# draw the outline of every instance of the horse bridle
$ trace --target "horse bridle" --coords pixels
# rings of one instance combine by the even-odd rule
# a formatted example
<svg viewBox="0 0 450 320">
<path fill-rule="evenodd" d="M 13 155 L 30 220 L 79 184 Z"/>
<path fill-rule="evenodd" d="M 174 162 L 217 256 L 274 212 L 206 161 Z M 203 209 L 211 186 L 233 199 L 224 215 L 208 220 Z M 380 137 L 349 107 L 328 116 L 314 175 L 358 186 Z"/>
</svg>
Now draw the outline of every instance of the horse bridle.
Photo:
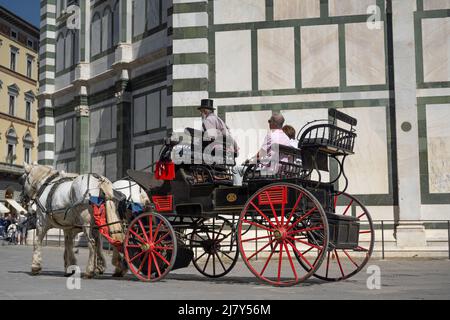
<svg viewBox="0 0 450 320">
<path fill-rule="evenodd" d="M 36 201 L 36 198 L 39 197 L 42 192 L 49 183 L 57 177 L 59 176 L 59 171 L 55 173 L 50 175 L 44 180 L 44 182 L 39 189 L 35 184 L 31 182 L 30 177 L 30 173 L 26 174 L 25 181 L 30 187 L 31 195 L 25 195 L 32 201 Z M 50 169 L 47 174 L 51 173 L 53 171 Z M 24 186 L 25 188 L 25 184 L 24 182 Z M 23 192 L 25 194 L 24 189 Z"/>
</svg>

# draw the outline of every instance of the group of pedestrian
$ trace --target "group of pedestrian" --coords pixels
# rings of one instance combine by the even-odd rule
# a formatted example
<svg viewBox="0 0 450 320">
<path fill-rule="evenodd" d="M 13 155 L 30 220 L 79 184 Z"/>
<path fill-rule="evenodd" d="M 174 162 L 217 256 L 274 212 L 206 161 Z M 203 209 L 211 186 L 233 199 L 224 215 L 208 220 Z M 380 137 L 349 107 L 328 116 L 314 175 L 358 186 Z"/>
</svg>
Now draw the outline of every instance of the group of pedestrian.
<svg viewBox="0 0 450 320">
<path fill-rule="evenodd" d="M 6 217 L 0 217 L 0 239 L 5 240 L 13 244 L 26 245 L 26 240 L 28 229 L 27 224 L 28 226 L 27 220 L 28 220 L 24 212 L 20 212 L 16 217 L 9 213 Z"/>
</svg>

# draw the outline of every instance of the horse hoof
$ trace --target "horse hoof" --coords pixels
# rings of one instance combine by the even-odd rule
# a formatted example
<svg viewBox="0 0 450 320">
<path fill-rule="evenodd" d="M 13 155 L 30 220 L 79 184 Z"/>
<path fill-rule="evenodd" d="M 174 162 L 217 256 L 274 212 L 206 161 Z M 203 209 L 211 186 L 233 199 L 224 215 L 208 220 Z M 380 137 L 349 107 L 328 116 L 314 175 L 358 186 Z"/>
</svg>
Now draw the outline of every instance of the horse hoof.
<svg viewBox="0 0 450 320">
<path fill-rule="evenodd" d="M 83 277 L 83 279 L 90 279 L 94 278 L 94 273 L 85 273 Z"/>
<path fill-rule="evenodd" d="M 40 274 L 40 273 L 42 269 L 41 267 L 33 267 L 31 271 L 32 276 L 33 275 L 37 275 Z"/>
</svg>

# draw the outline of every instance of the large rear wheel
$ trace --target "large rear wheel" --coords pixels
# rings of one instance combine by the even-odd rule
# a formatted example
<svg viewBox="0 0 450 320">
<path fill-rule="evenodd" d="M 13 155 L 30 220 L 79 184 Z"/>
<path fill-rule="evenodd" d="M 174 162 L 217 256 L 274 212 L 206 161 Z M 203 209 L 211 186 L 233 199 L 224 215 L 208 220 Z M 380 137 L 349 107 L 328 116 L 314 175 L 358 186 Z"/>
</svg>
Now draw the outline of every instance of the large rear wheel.
<svg viewBox="0 0 450 320">
<path fill-rule="evenodd" d="M 289 286 L 297 284 L 306 280 L 318 270 L 327 252 L 328 244 L 328 225 L 324 210 L 318 200 L 307 190 L 297 185 L 286 183 L 275 183 L 262 188 L 250 197 L 241 213 L 237 230 L 239 249 L 242 258 L 249 269 L 256 277 L 265 282 L 277 286 Z M 298 255 L 301 263 L 295 258 Z"/>
<path fill-rule="evenodd" d="M 369 260 L 373 251 L 375 235 L 372 219 L 369 212 L 365 206 L 355 197 L 346 193 L 339 193 L 333 197 L 335 214 L 345 216 L 352 216 L 359 219 L 359 225 L 358 244 L 356 247 L 349 249 L 336 248 L 331 241 L 329 245 L 329 250 L 322 266 L 315 272 L 314 276 L 320 279 L 328 281 L 338 281 L 350 278 L 362 270 Z"/>
</svg>

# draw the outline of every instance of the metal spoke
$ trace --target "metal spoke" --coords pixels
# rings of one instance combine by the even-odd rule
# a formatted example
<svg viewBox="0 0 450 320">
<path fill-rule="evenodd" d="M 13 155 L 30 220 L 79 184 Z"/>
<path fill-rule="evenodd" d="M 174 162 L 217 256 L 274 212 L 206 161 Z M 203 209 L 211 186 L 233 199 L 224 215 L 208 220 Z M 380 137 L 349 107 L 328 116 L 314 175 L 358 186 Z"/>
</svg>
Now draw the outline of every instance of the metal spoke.
<svg viewBox="0 0 450 320">
<path fill-rule="evenodd" d="M 144 243 L 144 244 L 147 243 L 146 241 L 135 232 L 130 228 L 129 230 L 133 235 L 137 237 L 139 242 Z"/>
<path fill-rule="evenodd" d="M 276 213 L 276 209 L 275 211 L 273 204 L 271 200 L 270 194 L 269 193 L 267 189 L 265 192 L 268 198 L 268 201 L 270 205 L 271 209 L 276 221 L 277 225 L 281 224 L 280 223 L 278 219 L 278 217 Z"/>
<path fill-rule="evenodd" d="M 203 269 L 203 273 L 204 273 L 209 262 L 209 260 L 211 256 L 212 255 L 208 253 L 208 256 L 205 264 Z"/>
<path fill-rule="evenodd" d="M 159 267 L 158 262 L 154 254 L 152 252 L 151 255 L 155 263 L 155 267 L 156 267 L 159 278 L 161 276 L 161 272 Z"/>
<path fill-rule="evenodd" d="M 263 239 L 275 237 L 272 235 L 267 235 L 269 236 L 264 236 L 247 239 L 241 241 L 243 242 L 246 242 L 251 241 Z"/>
<path fill-rule="evenodd" d="M 278 281 L 280 281 L 281 273 L 282 259 L 283 247 L 282 243 L 279 243 L 280 251 L 279 257 L 278 270 Z"/>
<path fill-rule="evenodd" d="M 277 240 L 272 240 L 270 241 L 264 246 L 254 253 L 248 258 L 246 259 L 249 260 L 250 260 L 260 252 L 266 248 L 274 242 Z M 272 249 L 273 251 L 273 248 Z"/>
<path fill-rule="evenodd" d="M 217 252 L 213 253 L 216 255 L 224 271 L 226 271 L 227 270 L 224 265 Z"/>
<path fill-rule="evenodd" d="M 145 228 L 143 225 L 142 221 L 141 220 L 140 218 L 138 221 L 138 222 L 145 238 L 148 243 L 149 241 L 149 239 L 146 233 Z"/>
<path fill-rule="evenodd" d="M 359 268 L 359 266 L 349 255 L 346 251 L 347 250 L 342 250 L 344 253 L 353 264 L 358 268 Z"/>
<path fill-rule="evenodd" d="M 140 253 L 135 256 L 131 259 L 130 258 L 130 262 L 132 262 L 142 255 L 143 254 L 147 252 L 145 251 L 141 251 Z"/>
<path fill-rule="evenodd" d="M 301 192 L 301 193 L 297 199 L 295 204 L 291 211 L 291 212 L 287 220 L 286 221 L 285 227 L 286 225 L 287 227 L 290 222 L 295 212 L 295 210 L 298 206 L 299 203 L 303 196 L 303 192 Z"/>
<path fill-rule="evenodd" d="M 157 251 L 154 251 L 155 254 L 158 255 L 161 260 L 169 266 L 170 266 L 170 262 L 167 261 L 167 259 L 164 259 L 166 258 Z"/>
<path fill-rule="evenodd" d="M 336 257 L 341 273 L 343 277 L 345 276 L 344 273 L 342 266 L 340 262 L 340 261 L 336 248 L 334 251 L 336 255 Z"/>
<path fill-rule="evenodd" d="M 295 281 L 298 281 L 298 276 L 296 271 L 295 268 L 292 258 L 289 252 L 287 244 L 284 242 L 283 244 L 285 248 L 286 252 L 288 256 L 288 259 L 290 263 L 291 267 L 295 277 Z"/>
<path fill-rule="evenodd" d="M 276 228 L 276 227 L 264 213 L 252 202 L 254 201 L 250 201 L 250 203 L 263 218 L 273 227 L 271 228 Z"/>
<path fill-rule="evenodd" d="M 304 257 L 302 253 L 300 253 L 296 247 L 289 241 L 286 242 L 293 248 L 294 252 L 296 252 L 298 256 L 306 262 L 311 269 L 313 269 L 313 265 L 311 265 L 309 261 Z"/>
<path fill-rule="evenodd" d="M 270 232 L 274 231 L 273 230 L 255 222 L 249 221 L 245 219 L 242 219 L 242 221 L 254 226 L 258 227 L 258 228 L 266 230 Z"/>
<path fill-rule="evenodd" d="M 309 216 L 313 214 L 317 209 L 317 207 L 315 207 L 302 216 L 297 220 L 290 226 L 288 227 L 287 231 L 291 230 L 293 228 L 298 224 L 308 217 Z"/>
</svg>

